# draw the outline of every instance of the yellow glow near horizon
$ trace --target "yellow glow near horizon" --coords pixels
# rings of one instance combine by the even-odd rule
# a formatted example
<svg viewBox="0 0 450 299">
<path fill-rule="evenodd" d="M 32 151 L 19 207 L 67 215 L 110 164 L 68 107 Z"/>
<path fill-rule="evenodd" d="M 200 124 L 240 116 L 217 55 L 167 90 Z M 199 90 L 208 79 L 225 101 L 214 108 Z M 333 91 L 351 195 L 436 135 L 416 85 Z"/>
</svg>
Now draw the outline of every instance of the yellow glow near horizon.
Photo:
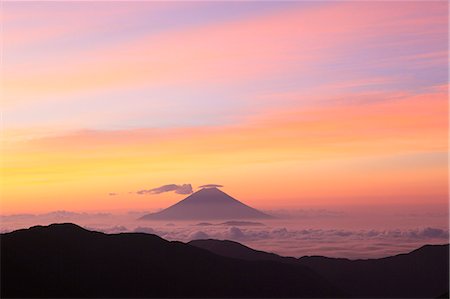
<svg viewBox="0 0 450 299">
<path fill-rule="evenodd" d="M 448 3 L 392 2 L 335 2 L 325 3 L 301 2 L 213 3 L 169 2 L 104 3 L 98 2 L 9 2 L 4 4 L 4 29 L 2 93 L 1 106 L 3 112 L 0 214 L 70 210 L 155 209 L 165 207 L 183 197 L 175 194 L 137 196 L 136 191 L 168 184 L 223 184 L 225 191 L 253 206 L 263 208 L 312 205 L 405 204 L 447 203 L 448 190 L 448 90 L 445 65 L 448 59 Z"/>
</svg>

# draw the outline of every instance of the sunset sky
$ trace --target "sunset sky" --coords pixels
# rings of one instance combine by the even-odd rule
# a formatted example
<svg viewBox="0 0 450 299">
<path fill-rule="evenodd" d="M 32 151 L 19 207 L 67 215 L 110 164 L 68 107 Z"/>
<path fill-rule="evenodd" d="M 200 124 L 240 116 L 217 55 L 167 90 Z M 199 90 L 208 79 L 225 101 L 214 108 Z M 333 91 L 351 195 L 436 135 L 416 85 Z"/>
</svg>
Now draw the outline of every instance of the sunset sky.
<svg viewBox="0 0 450 299">
<path fill-rule="evenodd" d="M 206 184 L 222 184 L 225 192 L 255 207 L 265 209 L 311 206 L 368 205 L 440 205 L 448 202 L 448 80 L 448 1 L 424 2 L 331 2 L 4 2 L 2 14 L 2 97 L 1 214 L 38 213 L 59 210 L 85 211 L 155 209 L 167 207 L 184 197 L 179 194 L 138 195 L 136 191 L 171 184 L 192 184 L 194 188 Z"/>
</svg>

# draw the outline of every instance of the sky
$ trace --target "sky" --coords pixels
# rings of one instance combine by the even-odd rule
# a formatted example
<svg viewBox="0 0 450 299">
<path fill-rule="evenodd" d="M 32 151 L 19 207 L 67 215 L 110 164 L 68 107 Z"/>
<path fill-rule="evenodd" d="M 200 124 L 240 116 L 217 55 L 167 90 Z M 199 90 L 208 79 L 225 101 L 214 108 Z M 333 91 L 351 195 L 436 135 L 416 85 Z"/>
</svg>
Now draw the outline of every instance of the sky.
<svg viewBox="0 0 450 299">
<path fill-rule="evenodd" d="M 138 190 L 148 190 L 167 185 L 192 185 L 194 189 L 206 184 L 221 184 L 224 191 L 252 206 L 263 210 L 314 207 L 318 208 L 360 206 L 397 207 L 448 206 L 448 1 L 418 2 L 100 2 L 5 2 L 2 9 L 2 77 L 1 100 L 2 122 L 1 189 L 0 214 L 46 213 L 57 210 L 84 212 L 109 211 L 158 210 L 181 200 L 185 195 L 172 192 L 138 194 Z"/>
</svg>

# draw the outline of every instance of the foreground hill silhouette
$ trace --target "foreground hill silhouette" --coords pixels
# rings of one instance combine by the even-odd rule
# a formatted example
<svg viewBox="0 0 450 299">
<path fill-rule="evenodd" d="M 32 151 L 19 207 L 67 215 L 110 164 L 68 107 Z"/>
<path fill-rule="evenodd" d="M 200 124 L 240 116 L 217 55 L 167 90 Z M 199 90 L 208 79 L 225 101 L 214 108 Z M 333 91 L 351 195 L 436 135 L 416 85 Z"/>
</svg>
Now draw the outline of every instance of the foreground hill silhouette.
<svg viewBox="0 0 450 299">
<path fill-rule="evenodd" d="M 38 226 L 1 235 L 1 297 L 86 297 L 258 297 L 338 297 L 346 295 L 322 277 L 303 265 L 286 264 L 272 261 L 247 261 L 220 256 L 203 249 L 179 242 L 169 242 L 155 235 L 139 233 L 106 234 L 86 230 L 73 224 L 55 224 L 48 226 Z"/>
<path fill-rule="evenodd" d="M 159 212 L 146 215 L 140 218 L 144 220 L 202 220 L 257 219 L 267 219 L 272 217 L 246 205 L 230 196 L 217 188 L 203 188 L 187 197 L 179 202 Z"/>
<path fill-rule="evenodd" d="M 354 297 L 403 298 L 433 298 L 448 295 L 449 285 L 449 245 L 427 245 L 408 253 L 379 259 L 353 260 L 315 256 L 298 258 L 284 257 L 271 253 L 255 250 L 233 241 L 206 240 L 195 240 L 188 243 L 194 246 L 205 249 L 220 255 L 250 261 L 271 261 L 289 264 L 300 264 L 309 267 Z"/>
</svg>

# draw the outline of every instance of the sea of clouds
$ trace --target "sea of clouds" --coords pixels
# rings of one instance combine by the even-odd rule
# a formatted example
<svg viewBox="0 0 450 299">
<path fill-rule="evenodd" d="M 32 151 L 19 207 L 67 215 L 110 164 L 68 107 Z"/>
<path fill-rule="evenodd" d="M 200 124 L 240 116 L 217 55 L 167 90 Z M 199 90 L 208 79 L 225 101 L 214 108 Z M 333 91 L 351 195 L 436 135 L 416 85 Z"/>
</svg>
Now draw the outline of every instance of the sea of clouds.
<svg viewBox="0 0 450 299">
<path fill-rule="evenodd" d="M 148 212 L 141 211 L 122 213 L 81 213 L 62 211 L 40 214 L 0 215 L 1 232 L 6 233 L 17 229 L 54 223 L 72 222 L 88 229 L 109 233 L 139 232 L 155 234 L 165 239 L 186 242 L 197 239 L 224 239 L 236 241 L 256 249 L 272 252 L 282 255 L 298 257 L 308 255 L 319 255 L 354 259 L 363 258 L 376 258 L 408 252 L 426 244 L 443 244 L 449 242 L 448 214 L 445 210 L 416 212 L 384 212 L 365 214 L 360 211 L 347 212 L 318 209 L 303 209 L 283 214 L 283 211 L 271 211 L 279 217 L 274 220 L 261 222 L 251 221 L 172 222 L 168 221 L 151 222 L 137 219 Z"/>
</svg>

